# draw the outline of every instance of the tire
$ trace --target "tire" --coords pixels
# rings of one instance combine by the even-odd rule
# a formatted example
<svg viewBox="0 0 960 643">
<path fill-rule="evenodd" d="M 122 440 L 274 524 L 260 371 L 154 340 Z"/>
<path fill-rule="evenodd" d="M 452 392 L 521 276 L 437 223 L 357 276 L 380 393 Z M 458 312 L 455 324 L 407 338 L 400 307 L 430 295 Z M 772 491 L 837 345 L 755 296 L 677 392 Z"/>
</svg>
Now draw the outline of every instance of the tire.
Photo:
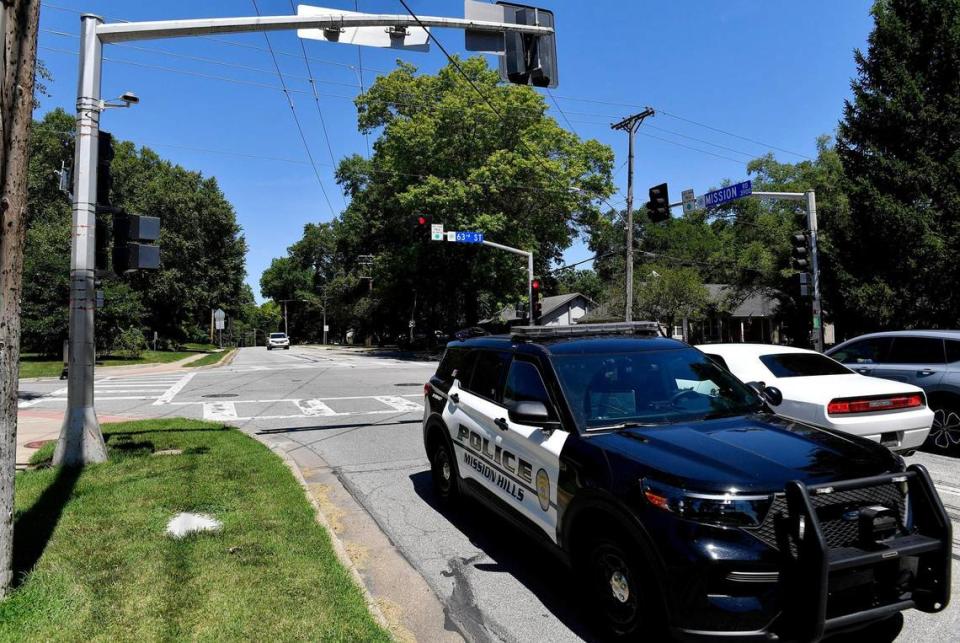
<svg viewBox="0 0 960 643">
<path fill-rule="evenodd" d="M 934 412 L 934 420 L 929 434 L 924 444 L 925 450 L 935 453 L 946 454 L 960 450 L 960 410 L 951 405 L 940 403 L 931 407 Z"/>
<path fill-rule="evenodd" d="M 268 351 L 272 350 L 272 349 L 269 345 L 266 347 Z"/>
<path fill-rule="evenodd" d="M 283 349 L 285 350 L 289 350 L 289 348 L 291 347 L 287 346 Z"/>
<path fill-rule="evenodd" d="M 460 497 L 459 476 L 454 457 L 447 442 L 441 437 L 435 437 L 431 442 L 431 450 L 428 456 L 431 464 L 432 484 L 435 496 L 440 504 L 445 507 L 452 505 Z"/>
<path fill-rule="evenodd" d="M 665 640 L 667 636 L 665 615 L 658 607 L 661 603 L 654 575 L 638 553 L 639 546 L 620 537 L 607 535 L 600 535 L 589 541 L 579 560 L 581 585 L 590 604 L 590 615 L 595 619 L 607 638 L 614 640 Z"/>
</svg>

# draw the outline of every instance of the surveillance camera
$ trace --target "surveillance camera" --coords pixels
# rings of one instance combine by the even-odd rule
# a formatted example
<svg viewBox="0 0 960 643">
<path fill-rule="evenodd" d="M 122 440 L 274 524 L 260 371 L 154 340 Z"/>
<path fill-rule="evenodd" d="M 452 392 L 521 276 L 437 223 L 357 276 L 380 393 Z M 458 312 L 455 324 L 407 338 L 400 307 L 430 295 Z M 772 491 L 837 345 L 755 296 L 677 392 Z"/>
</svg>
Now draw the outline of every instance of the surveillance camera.
<svg viewBox="0 0 960 643">
<path fill-rule="evenodd" d="M 137 104 L 140 100 L 138 96 L 132 92 L 127 91 L 123 93 L 120 98 L 124 102 L 130 104 Z"/>
</svg>

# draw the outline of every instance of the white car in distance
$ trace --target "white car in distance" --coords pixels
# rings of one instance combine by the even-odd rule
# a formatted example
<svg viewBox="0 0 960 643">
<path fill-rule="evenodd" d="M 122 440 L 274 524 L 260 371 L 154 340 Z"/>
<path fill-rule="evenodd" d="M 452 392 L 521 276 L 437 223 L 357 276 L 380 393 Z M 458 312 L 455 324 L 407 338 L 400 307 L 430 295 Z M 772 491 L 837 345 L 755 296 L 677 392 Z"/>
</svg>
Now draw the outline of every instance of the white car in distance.
<svg viewBox="0 0 960 643">
<path fill-rule="evenodd" d="M 278 347 L 289 351 L 289 339 L 285 333 L 281 332 L 277 332 L 275 333 L 271 333 L 268 338 L 266 347 L 268 351 Z"/>
<path fill-rule="evenodd" d="M 761 344 L 711 344 L 696 347 L 742 381 L 753 384 L 759 388 L 774 387 L 782 393 L 782 400 L 775 404 L 777 396 L 765 396 L 772 409 L 779 415 L 817 426 L 853 434 L 870 439 L 899 452 L 912 452 L 923 444 L 933 423 L 934 413 L 928 408 L 925 394 L 922 389 L 913 385 L 861 375 L 830 358 L 815 351 L 791 347 Z"/>
</svg>

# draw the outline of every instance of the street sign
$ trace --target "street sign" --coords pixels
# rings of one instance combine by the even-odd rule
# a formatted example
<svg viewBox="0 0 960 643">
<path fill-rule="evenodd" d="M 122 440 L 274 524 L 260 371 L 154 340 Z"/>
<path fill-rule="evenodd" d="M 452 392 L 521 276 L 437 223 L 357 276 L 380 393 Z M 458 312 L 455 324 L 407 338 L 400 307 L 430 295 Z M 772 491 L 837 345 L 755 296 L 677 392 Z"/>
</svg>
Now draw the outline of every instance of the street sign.
<svg viewBox="0 0 960 643">
<path fill-rule="evenodd" d="M 323 327 L 323 331 L 325 332 L 329 332 L 330 328 L 329 325 L 324 325 Z"/>
<path fill-rule="evenodd" d="M 218 330 L 224 330 L 225 313 L 223 310 L 218 308 L 214 311 L 215 329 Z"/>
<path fill-rule="evenodd" d="M 480 244 L 484 241 L 483 233 L 470 231 L 459 231 L 455 233 L 455 241 L 459 243 L 467 243 Z"/>
<path fill-rule="evenodd" d="M 698 198 L 697 202 L 700 207 L 710 208 L 719 206 L 729 202 L 752 194 L 752 181 L 746 181 L 709 192 Z"/>
<path fill-rule="evenodd" d="M 324 40 L 331 42 L 424 52 L 429 52 L 429 29 L 419 27 L 409 27 L 397 29 L 383 26 L 372 27 L 349 27 L 330 29 L 297 29 L 297 35 L 301 38 Z M 297 5 L 297 16 L 361 16 L 365 14 L 339 9 L 334 9 L 304 5 Z"/>
<path fill-rule="evenodd" d="M 442 224 L 431 224 L 431 241 L 444 241 L 444 232 Z"/>
<path fill-rule="evenodd" d="M 224 321 L 220 320 L 216 320 L 218 321 L 215 321 L 215 329 L 218 330 L 222 330 L 225 328 Z"/>
<path fill-rule="evenodd" d="M 415 320 L 409 320 L 408 325 L 409 328 L 413 328 L 417 325 L 416 324 Z"/>
<path fill-rule="evenodd" d="M 450 242 L 456 242 L 457 240 L 457 232 L 453 231 L 450 231 L 446 232 L 446 240 Z"/>
<path fill-rule="evenodd" d="M 681 192 L 684 213 L 688 213 L 696 209 L 696 199 L 694 189 L 688 189 Z"/>
</svg>

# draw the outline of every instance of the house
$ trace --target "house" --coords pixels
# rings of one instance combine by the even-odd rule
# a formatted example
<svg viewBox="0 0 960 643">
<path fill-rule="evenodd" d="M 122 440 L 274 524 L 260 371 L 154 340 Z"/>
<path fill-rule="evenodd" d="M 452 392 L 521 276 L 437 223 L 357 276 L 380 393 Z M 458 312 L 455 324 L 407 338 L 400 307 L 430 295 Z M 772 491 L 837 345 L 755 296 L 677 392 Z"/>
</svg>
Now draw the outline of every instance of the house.
<svg viewBox="0 0 960 643">
<path fill-rule="evenodd" d="M 723 342 L 742 342 L 779 343 L 783 340 L 782 325 L 776 317 L 779 305 L 777 292 L 771 289 L 760 289 L 742 293 L 732 286 L 721 284 L 705 284 L 709 294 L 710 305 L 706 318 L 690 324 L 689 338 L 696 343 Z"/>
<path fill-rule="evenodd" d="M 541 302 L 541 313 L 539 325 L 566 325 L 575 323 L 597 305 L 594 301 L 580 293 L 568 293 L 568 294 L 544 297 Z M 511 304 L 503 308 L 499 315 L 481 321 L 480 326 L 489 326 L 499 324 L 505 324 L 512 325 L 525 322 L 525 316 L 524 312 L 518 313 L 516 307 Z"/>
</svg>

